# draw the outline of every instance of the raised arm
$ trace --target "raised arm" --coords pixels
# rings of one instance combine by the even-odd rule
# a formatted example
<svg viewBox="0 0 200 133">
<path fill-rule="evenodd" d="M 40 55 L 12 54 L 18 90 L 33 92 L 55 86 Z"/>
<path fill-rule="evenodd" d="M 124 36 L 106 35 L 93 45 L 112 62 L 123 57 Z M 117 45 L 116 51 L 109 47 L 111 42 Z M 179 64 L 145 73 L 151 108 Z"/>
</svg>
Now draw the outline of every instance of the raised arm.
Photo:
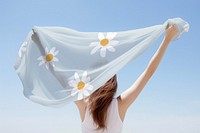
<svg viewBox="0 0 200 133">
<path fill-rule="evenodd" d="M 119 108 L 121 111 L 122 112 L 126 112 L 127 108 L 131 105 L 140 93 L 146 84 L 157 68 L 168 46 L 170 42 L 175 36 L 178 32 L 178 30 L 175 25 L 170 25 L 166 30 L 166 34 L 161 44 L 156 52 L 151 59 L 149 63 L 144 71 L 138 78 L 130 88 L 129 88 L 121 94 L 118 98 L 119 104 Z"/>
</svg>

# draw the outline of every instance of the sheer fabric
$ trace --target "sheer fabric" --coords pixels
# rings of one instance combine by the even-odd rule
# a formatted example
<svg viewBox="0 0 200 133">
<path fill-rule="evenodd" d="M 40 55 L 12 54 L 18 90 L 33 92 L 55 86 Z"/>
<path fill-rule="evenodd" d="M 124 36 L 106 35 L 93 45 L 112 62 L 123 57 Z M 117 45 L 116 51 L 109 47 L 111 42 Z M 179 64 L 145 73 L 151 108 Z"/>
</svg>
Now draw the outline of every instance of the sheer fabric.
<svg viewBox="0 0 200 133">
<path fill-rule="evenodd" d="M 19 50 L 14 67 L 23 85 L 24 91 L 24 95 L 29 99 L 35 102 L 46 106 L 57 107 L 73 101 L 83 99 L 91 94 L 101 86 L 127 64 L 132 61 L 148 49 L 165 31 L 167 25 L 171 23 L 175 24 L 179 30 L 179 33 L 175 39 L 179 38 L 181 34 L 189 30 L 189 24 L 180 18 L 176 18 L 172 19 L 169 19 L 162 24 L 139 29 L 115 32 L 83 32 L 63 27 L 39 27 L 35 26 L 30 32 Z"/>
</svg>

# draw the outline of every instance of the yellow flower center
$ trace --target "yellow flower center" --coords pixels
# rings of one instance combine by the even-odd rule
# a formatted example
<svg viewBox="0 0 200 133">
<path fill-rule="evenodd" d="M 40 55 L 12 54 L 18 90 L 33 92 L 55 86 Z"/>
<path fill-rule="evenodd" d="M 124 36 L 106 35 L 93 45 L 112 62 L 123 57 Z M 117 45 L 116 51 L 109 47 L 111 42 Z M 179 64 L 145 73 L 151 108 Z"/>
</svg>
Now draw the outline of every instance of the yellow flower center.
<svg viewBox="0 0 200 133">
<path fill-rule="evenodd" d="M 54 55 L 52 54 L 47 54 L 46 57 L 46 61 L 51 61 L 53 59 Z"/>
<path fill-rule="evenodd" d="M 77 86 L 78 90 L 82 90 L 85 86 L 85 83 L 82 81 L 80 81 Z"/>
<path fill-rule="evenodd" d="M 102 46 L 106 46 L 109 42 L 109 40 L 105 38 L 106 39 L 102 39 L 100 42 L 100 43 Z"/>
</svg>

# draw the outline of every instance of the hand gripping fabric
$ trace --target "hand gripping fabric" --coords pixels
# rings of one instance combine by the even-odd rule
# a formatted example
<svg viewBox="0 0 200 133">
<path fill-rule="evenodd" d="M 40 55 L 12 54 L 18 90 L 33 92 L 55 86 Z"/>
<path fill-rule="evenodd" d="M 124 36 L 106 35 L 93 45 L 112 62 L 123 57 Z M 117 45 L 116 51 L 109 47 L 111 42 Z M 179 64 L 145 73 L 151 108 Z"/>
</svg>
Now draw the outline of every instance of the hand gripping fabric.
<svg viewBox="0 0 200 133">
<path fill-rule="evenodd" d="M 24 95 L 31 100 L 42 105 L 53 107 L 58 107 L 70 102 L 82 99 L 88 96 L 104 84 L 122 68 L 128 63 L 132 61 L 150 47 L 152 43 L 160 37 L 165 31 L 168 24 L 176 24 L 179 31 L 179 33 L 174 39 L 179 38 L 181 34 L 189 30 L 189 24 L 180 18 L 175 18 L 173 19 L 168 19 L 164 24 L 152 26 L 144 28 L 132 30 L 115 32 L 81 32 L 69 28 L 59 27 L 33 27 L 19 50 L 14 67 L 22 83 L 24 90 Z"/>
</svg>

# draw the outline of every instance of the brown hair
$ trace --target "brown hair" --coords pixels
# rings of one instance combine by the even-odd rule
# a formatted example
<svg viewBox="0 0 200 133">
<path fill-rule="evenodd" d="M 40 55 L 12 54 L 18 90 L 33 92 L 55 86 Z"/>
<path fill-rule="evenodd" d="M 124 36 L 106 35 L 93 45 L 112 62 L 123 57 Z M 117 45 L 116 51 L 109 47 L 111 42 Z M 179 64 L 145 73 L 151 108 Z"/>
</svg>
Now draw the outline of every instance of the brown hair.
<svg viewBox="0 0 200 133">
<path fill-rule="evenodd" d="M 112 100 L 114 95 L 115 95 L 117 88 L 117 78 L 116 74 L 110 79 L 102 86 L 93 93 L 92 92 L 92 96 L 91 94 L 89 98 L 90 106 L 90 112 L 94 121 L 98 127 L 97 130 L 103 129 L 107 128 L 105 124 L 106 119 L 107 115 L 107 110 Z"/>
</svg>

